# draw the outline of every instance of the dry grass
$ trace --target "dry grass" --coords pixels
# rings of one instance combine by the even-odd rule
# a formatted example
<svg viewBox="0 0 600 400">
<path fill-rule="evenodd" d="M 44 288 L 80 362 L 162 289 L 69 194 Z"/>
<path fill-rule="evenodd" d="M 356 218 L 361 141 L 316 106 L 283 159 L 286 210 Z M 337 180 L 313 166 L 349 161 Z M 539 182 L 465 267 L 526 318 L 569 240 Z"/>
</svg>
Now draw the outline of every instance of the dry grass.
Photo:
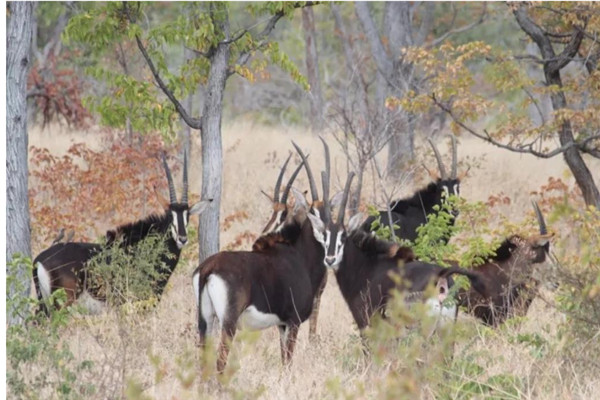
<svg viewBox="0 0 600 400">
<path fill-rule="evenodd" d="M 77 359 L 95 361 L 93 376 L 112 397 L 122 397 L 122 381 L 133 376 L 145 389 L 145 393 L 157 399 L 214 398 L 237 397 L 235 393 L 218 385 L 214 379 L 185 388 L 176 372 L 187 369 L 176 361 L 187 354 L 197 359 L 196 340 L 195 304 L 190 276 L 197 263 L 197 250 L 193 244 L 185 249 L 186 257 L 180 263 L 159 306 L 149 314 L 129 317 L 119 321 L 115 312 L 107 312 L 95 317 L 82 317 L 65 334 Z M 260 398 L 271 399 L 321 398 L 338 397 L 329 389 L 328 382 L 336 377 L 345 391 L 360 386 L 364 390 L 358 398 L 377 397 L 388 367 L 371 365 L 357 355 L 358 339 L 350 314 L 338 290 L 334 277 L 330 276 L 321 304 L 319 343 L 308 343 L 308 323 L 302 326 L 292 366 L 287 371 L 280 364 L 277 331 L 272 328 L 249 340 L 236 341 L 232 356 L 240 364 L 228 387 L 241 391 L 260 393 Z M 315 136 L 298 131 L 289 131 L 239 122 L 224 127 L 223 138 L 225 164 L 221 219 L 244 210 L 248 216 L 221 233 L 222 249 L 244 232 L 259 233 L 270 214 L 270 206 L 259 189 L 270 192 L 281 164 L 291 149 L 291 139 L 310 152 L 310 161 L 314 170 L 323 165 L 321 144 Z M 511 204 L 501 206 L 498 211 L 521 221 L 530 211 L 530 191 L 536 190 L 552 176 L 564 177 L 570 183 L 563 159 L 558 157 L 548 160 L 505 152 L 468 137 L 461 137 L 459 148 L 459 160 L 467 156 L 478 161 L 461 185 L 461 195 L 470 201 L 486 200 L 490 194 L 502 193 L 511 198 Z M 502 333 L 490 333 L 466 319 L 476 334 L 469 345 L 476 350 L 489 350 L 489 354 L 483 358 L 490 373 L 514 373 L 530 383 L 521 398 L 592 398 L 600 389 L 599 373 L 581 377 L 581 381 L 563 386 L 560 375 L 567 368 L 557 360 L 555 364 L 543 366 L 533 358 L 527 348 L 510 343 Z M 49 131 L 34 130 L 30 136 L 30 145 L 50 148 L 55 154 L 62 154 L 73 140 L 97 144 L 96 135 L 62 131 L 54 128 Z M 524 324 L 512 329 L 511 333 L 541 331 L 543 327 L 554 325 L 561 317 L 540 300 L 536 299 Z M 331 139 L 334 190 L 340 189 L 345 176 L 345 157 Z M 201 159 L 192 156 L 191 175 L 191 190 L 199 194 Z M 427 183 L 425 178 L 399 190 L 404 195 Z M 367 174 L 364 200 L 371 202 L 372 185 Z M 600 171 L 600 163 L 589 160 L 589 166 L 597 175 Z M 150 353 L 159 357 L 158 368 L 149 361 Z M 304 189 L 309 187 L 301 174 L 297 186 Z M 34 250 L 44 247 L 33 238 Z M 198 142 L 192 154 L 199 154 Z M 423 389 L 423 398 L 432 397 Z M 156 380 L 157 369 L 162 376 Z"/>
</svg>

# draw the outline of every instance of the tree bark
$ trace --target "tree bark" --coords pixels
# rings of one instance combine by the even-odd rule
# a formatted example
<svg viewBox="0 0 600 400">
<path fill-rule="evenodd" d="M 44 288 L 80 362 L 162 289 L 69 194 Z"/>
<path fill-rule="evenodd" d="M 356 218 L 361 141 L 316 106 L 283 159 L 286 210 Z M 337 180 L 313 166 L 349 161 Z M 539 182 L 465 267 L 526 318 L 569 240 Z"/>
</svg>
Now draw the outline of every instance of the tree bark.
<svg viewBox="0 0 600 400">
<path fill-rule="evenodd" d="M 514 14 L 520 27 L 537 44 L 543 59 L 552 60 L 543 64 L 544 75 L 547 85 L 555 85 L 562 90 L 551 92 L 551 100 L 553 108 L 556 111 L 567 107 L 566 97 L 562 89 L 562 82 L 560 74 L 560 70 L 568 65 L 573 56 L 577 53 L 584 35 L 582 29 L 575 29 L 570 40 L 561 53 L 557 56 L 550 40 L 544 31 L 529 18 L 526 7 L 522 5 L 514 10 Z M 582 191 L 586 205 L 592 205 L 600 210 L 600 193 L 591 173 L 577 148 L 571 147 L 563 153 L 565 161 L 572 173 L 578 186 Z M 575 142 L 571 124 L 569 120 L 564 120 L 559 131 L 559 139 L 562 146 Z"/>
<path fill-rule="evenodd" d="M 316 33 L 314 19 L 314 15 L 312 7 L 306 7 L 302 9 L 302 16 L 305 41 L 307 75 L 310 86 L 311 124 L 314 132 L 319 132 L 323 129 L 324 117 L 323 97 L 320 82 L 318 54 L 316 39 Z"/>
<path fill-rule="evenodd" d="M 27 109 L 26 97 L 27 91 L 27 73 L 30 62 L 30 48 L 32 40 L 33 22 L 35 3 L 29 2 L 10 2 L 9 7 L 9 14 L 7 30 L 7 162 L 7 229 L 6 233 L 7 243 L 7 264 L 11 262 L 13 256 L 19 253 L 25 256 L 31 257 L 30 240 L 30 225 L 28 195 L 28 154 Z M 7 288 L 9 298 L 17 296 L 29 296 L 31 278 L 26 265 L 22 265 L 17 269 L 18 280 L 22 282 L 21 292 L 12 286 Z M 23 322 L 22 317 L 15 314 L 13 310 L 7 310 L 7 322 L 12 325 Z"/>
<path fill-rule="evenodd" d="M 211 65 L 206 90 L 206 94 L 201 121 L 202 161 L 203 168 L 202 173 L 202 199 L 214 199 L 210 206 L 200 215 L 198 232 L 199 248 L 199 262 L 201 263 L 211 255 L 217 253 L 220 247 L 219 238 L 219 223 L 222 185 L 222 174 L 223 162 L 221 132 L 221 123 L 223 107 L 223 97 L 227 76 L 230 51 L 229 44 L 219 43 L 211 60 Z M 227 12 L 220 16 L 215 25 L 229 38 L 229 22 Z"/>
</svg>

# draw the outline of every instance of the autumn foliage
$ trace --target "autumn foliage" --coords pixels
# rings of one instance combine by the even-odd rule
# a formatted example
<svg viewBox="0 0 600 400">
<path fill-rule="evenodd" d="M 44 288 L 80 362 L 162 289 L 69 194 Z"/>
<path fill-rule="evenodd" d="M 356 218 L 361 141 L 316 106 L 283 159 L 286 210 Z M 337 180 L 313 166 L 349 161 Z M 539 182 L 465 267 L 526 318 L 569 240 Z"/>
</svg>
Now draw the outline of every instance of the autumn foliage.
<svg viewBox="0 0 600 400">
<path fill-rule="evenodd" d="M 158 156 L 163 149 L 169 154 L 173 154 L 158 135 L 147 135 L 135 145 L 130 145 L 119 135 L 106 134 L 105 145 L 99 150 L 92 150 L 84 143 L 77 143 L 71 146 L 64 156 L 52 155 L 48 149 L 32 146 L 30 150 L 30 201 L 32 236 L 40 245 L 47 245 L 60 229 L 75 230 L 74 240 L 93 240 L 105 230 L 160 210 L 160 206 L 154 193 L 154 187 L 165 196 L 167 192 L 167 182 Z M 171 163 L 174 175 L 179 168 L 176 163 Z"/>
<path fill-rule="evenodd" d="M 33 104 L 43 119 L 43 125 L 56 120 L 65 122 L 70 125 L 81 128 L 87 127 L 91 116 L 89 112 L 84 106 L 82 100 L 82 92 L 84 88 L 84 83 L 74 68 L 64 66 L 65 61 L 79 55 L 66 51 L 57 56 L 52 51 L 48 56 L 45 63 L 36 62 L 29 72 L 28 81 L 28 97 L 33 99 Z"/>
</svg>

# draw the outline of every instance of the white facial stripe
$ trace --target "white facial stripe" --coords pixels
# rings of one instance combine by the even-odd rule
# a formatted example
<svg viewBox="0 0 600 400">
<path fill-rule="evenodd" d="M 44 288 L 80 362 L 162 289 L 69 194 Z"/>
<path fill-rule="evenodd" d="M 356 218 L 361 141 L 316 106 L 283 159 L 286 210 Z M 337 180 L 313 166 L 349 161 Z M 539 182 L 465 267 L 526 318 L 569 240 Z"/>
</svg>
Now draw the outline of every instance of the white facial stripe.
<svg viewBox="0 0 600 400">
<path fill-rule="evenodd" d="M 316 240 L 320 243 L 325 247 L 325 241 L 323 233 L 313 226 L 313 234 Z"/>
<path fill-rule="evenodd" d="M 183 220 L 186 227 L 187 227 L 188 221 L 189 216 L 188 218 L 188 212 L 189 211 L 185 210 L 183 212 Z"/>
<path fill-rule="evenodd" d="M 454 194 L 458 196 L 459 193 L 458 184 L 456 184 L 453 186 Z"/>
<path fill-rule="evenodd" d="M 447 197 L 449 195 L 449 191 L 448 187 L 444 185 L 445 186 L 442 186 L 443 189 L 446 194 Z"/>
<path fill-rule="evenodd" d="M 325 233 L 325 240 L 324 244 L 326 249 L 328 249 L 330 244 L 331 234 L 329 230 L 326 230 Z"/>
</svg>

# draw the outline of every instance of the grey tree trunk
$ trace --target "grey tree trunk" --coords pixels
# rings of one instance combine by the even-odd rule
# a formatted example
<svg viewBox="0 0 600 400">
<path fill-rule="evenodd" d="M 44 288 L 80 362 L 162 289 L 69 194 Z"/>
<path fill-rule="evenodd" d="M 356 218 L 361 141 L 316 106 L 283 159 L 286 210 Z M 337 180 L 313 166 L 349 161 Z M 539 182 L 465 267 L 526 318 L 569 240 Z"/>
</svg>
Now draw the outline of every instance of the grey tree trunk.
<svg viewBox="0 0 600 400">
<path fill-rule="evenodd" d="M 324 117 L 323 97 L 320 82 L 318 54 L 316 39 L 316 33 L 314 19 L 314 15 L 312 7 L 307 7 L 302 9 L 302 16 L 305 41 L 307 75 L 310 86 L 311 123 L 313 131 L 319 132 L 323 129 Z"/>
<path fill-rule="evenodd" d="M 226 83 L 230 51 L 229 44 L 219 44 L 211 61 L 211 66 L 207 85 L 202 117 L 201 137 L 202 145 L 202 163 L 203 167 L 202 174 L 202 199 L 213 199 L 211 205 L 200 215 L 198 235 L 199 243 L 199 259 L 201 263 L 211 255 L 218 252 L 220 247 L 219 240 L 219 224 L 222 184 L 222 172 L 223 162 L 221 132 L 221 124 L 223 105 L 223 96 Z M 227 38 L 229 35 L 229 20 L 225 16 L 220 22 L 222 31 L 226 33 Z"/>
<path fill-rule="evenodd" d="M 28 145 L 27 122 L 27 75 L 32 37 L 35 3 L 29 2 L 11 2 L 8 7 L 10 12 L 7 29 L 7 162 L 7 229 L 6 233 L 7 243 L 7 264 L 11 262 L 15 254 L 19 253 L 25 256 L 31 256 L 30 242 L 30 226 L 28 196 Z M 18 280 L 23 283 L 20 291 L 13 286 L 7 288 L 8 295 L 11 299 L 16 296 L 29 296 L 31 278 L 25 265 L 21 265 L 17 270 Z M 15 314 L 13 310 L 7 309 L 7 322 L 12 325 L 24 322 L 22 317 Z"/>
<path fill-rule="evenodd" d="M 184 150 L 187 149 L 189 155 L 191 154 L 192 148 L 191 131 L 191 127 L 181 118 L 181 139 L 183 140 L 184 146 L 183 145 Z M 194 116 L 193 107 L 193 98 L 196 93 L 190 93 L 185 100 L 185 108 Z M 193 52 L 189 48 L 184 47 L 184 61 L 186 63 L 194 58 Z"/>
</svg>

